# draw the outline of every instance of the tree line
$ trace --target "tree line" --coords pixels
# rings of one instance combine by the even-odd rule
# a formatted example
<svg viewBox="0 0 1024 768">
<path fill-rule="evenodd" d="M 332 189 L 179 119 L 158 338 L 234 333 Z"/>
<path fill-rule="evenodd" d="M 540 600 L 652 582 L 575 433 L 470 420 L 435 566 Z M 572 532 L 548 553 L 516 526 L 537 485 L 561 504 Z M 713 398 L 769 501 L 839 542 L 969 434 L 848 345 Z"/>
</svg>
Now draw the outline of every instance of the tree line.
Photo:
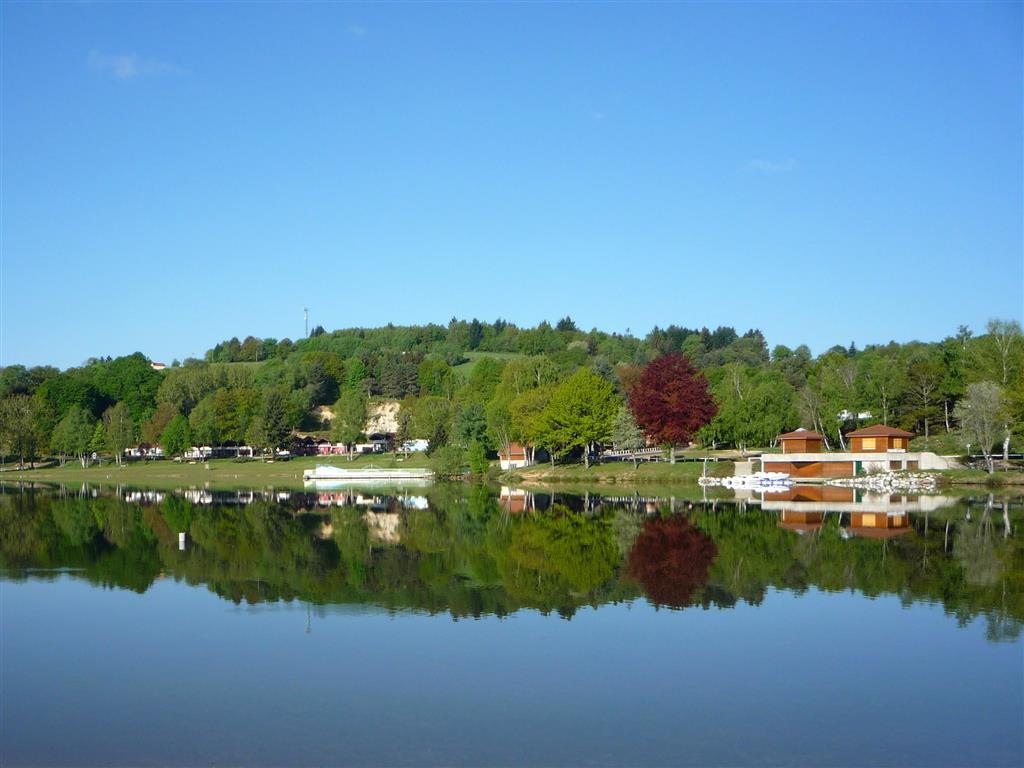
<svg viewBox="0 0 1024 768">
<path fill-rule="evenodd" d="M 769 447 L 779 433 L 801 426 L 820 431 L 831 448 L 846 448 L 846 433 L 875 422 L 910 429 L 930 446 L 960 452 L 968 443 L 987 456 L 1008 451 L 1024 425 L 1024 343 L 1018 321 L 992 320 L 980 335 L 963 326 L 942 341 L 835 346 L 814 357 L 807 346 L 770 348 L 759 330 L 655 328 L 646 337 L 579 329 L 569 317 L 525 329 L 505 321 L 453 320 L 448 324 L 322 331 L 296 341 L 250 338 L 220 342 L 199 359 L 188 359 L 158 372 L 141 352 L 118 358 L 95 358 L 69 370 L 13 365 L 0 369 L 0 455 L 22 462 L 46 455 L 86 462 L 93 452 L 120 455 L 139 440 L 176 455 L 192 444 L 248 444 L 269 449 L 285 444 L 296 430 L 321 433 L 348 444 L 360 439 L 370 404 L 379 399 L 401 400 L 397 439 L 428 438 L 441 463 L 483 466 L 489 455 L 515 441 L 553 457 L 577 457 L 587 462 L 598 447 L 612 445 L 629 449 L 649 443 L 673 447 L 694 440 L 713 448 Z"/>
</svg>

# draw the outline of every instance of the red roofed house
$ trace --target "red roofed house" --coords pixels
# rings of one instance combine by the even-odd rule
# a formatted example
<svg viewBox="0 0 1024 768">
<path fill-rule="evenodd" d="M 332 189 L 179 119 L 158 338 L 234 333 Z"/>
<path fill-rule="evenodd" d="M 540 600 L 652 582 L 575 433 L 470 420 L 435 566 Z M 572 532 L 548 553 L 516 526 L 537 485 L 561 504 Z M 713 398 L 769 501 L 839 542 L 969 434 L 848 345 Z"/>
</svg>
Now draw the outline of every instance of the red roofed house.
<svg viewBox="0 0 1024 768">
<path fill-rule="evenodd" d="M 507 450 L 503 448 L 499 450 L 499 462 L 502 470 L 507 470 L 529 466 L 532 462 L 530 460 L 525 446 L 515 442 L 508 444 Z"/>
</svg>

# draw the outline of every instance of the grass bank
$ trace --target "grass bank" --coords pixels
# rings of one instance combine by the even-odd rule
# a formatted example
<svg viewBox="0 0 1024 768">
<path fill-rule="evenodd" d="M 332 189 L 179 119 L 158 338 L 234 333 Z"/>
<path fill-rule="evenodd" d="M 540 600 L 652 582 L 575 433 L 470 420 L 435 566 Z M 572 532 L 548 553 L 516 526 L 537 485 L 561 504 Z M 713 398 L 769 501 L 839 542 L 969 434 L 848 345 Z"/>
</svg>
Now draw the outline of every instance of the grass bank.
<svg viewBox="0 0 1024 768">
<path fill-rule="evenodd" d="M 967 486 L 980 486 L 992 488 L 999 488 L 1012 487 L 1024 490 L 1024 472 L 1014 471 L 1000 471 L 990 474 L 983 470 L 973 469 L 952 469 L 937 472 L 943 484 Z"/>
<path fill-rule="evenodd" d="M 130 486 L 151 488 L 160 490 L 187 487 L 206 487 L 212 489 L 230 490 L 267 487 L 299 489 L 303 487 L 302 475 L 304 470 L 325 463 L 350 468 L 364 466 L 418 468 L 427 466 L 428 461 L 424 454 L 419 453 L 397 460 L 392 453 L 364 456 L 348 461 L 341 457 L 303 457 L 284 462 L 265 462 L 258 460 L 241 462 L 225 459 L 193 463 L 166 460 L 125 464 L 120 467 L 110 462 L 83 468 L 77 463 L 69 463 L 64 466 L 26 471 L 7 471 L 0 473 L 0 480 L 75 485 L 85 483 L 102 486 Z"/>
</svg>

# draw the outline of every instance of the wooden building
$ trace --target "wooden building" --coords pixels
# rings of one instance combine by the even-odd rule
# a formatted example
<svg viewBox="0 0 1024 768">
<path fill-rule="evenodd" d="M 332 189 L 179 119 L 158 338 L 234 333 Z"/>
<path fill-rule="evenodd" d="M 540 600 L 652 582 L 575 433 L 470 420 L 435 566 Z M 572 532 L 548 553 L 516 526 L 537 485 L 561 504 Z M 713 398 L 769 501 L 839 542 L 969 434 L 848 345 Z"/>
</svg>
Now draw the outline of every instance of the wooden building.
<svg viewBox="0 0 1024 768">
<path fill-rule="evenodd" d="M 779 435 L 777 440 L 781 447 L 783 453 L 814 453 L 822 451 L 824 436 L 814 431 L 801 428 L 794 431 Z"/>
<path fill-rule="evenodd" d="M 823 525 L 824 515 L 822 511 L 785 508 L 780 511 L 777 527 L 793 531 L 800 534 L 820 529 Z"/>
<path fill-rule="evenodd" d="M 887 538 L 904 534 L 910 532 L 911 528 L 908 513 L 901 511 L 888 511 L 880 509 L 876 511 L 859 511 L 851 513 L 850 525 L 847 530 L 850 535 L 868 538 Z"/>
<path fill-rule="evenodd" d="M 913 434 L 907 431 L 881 425 L 873 425 L 850 433 L 850 451 L 821 451 L 822 436 L 815 432 L 799 430 L 781 435 L 777 439 L 782 447 L 782 454 L 766 453 L 761 456 L 762 468 L 766 471 L 785 472 L 795 479 L 822 479 L 852 477 L 867 473 L 907 470 L 912 471 L 946 469 L 950 467 L 947 460 L 930 452 L 909 452 L 909 441 Z"/>
<path fill-rule="evenodd" d="M 903 430 L 883 425 L 874 425 L 851 432 L 847 436 L 851 442 L 850 451 L 860 453 L 895 451 L 901 450 L 906 451 L 909 447 L 909 440 L 913 437 L 913 433 Z"/>
</svg>

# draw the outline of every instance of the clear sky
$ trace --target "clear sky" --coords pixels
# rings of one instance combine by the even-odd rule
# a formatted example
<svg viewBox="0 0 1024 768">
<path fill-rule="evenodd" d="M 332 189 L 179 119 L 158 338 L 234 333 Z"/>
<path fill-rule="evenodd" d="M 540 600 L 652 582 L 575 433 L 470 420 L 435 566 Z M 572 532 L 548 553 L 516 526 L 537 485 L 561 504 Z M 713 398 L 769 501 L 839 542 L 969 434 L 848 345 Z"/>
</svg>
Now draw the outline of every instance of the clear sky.
<svg viewBox="0 0 1024 768">
<path fill-rule="evenodd" d="M 1022 190 L 1022 4 L 860 4 L 55 4 L 2 2 L 1 159 L 2 363 L 77 365 L 89 356 L 144 352 L 158 361 L 194 355 L 233 335 L 301 337 L 305 305 L 313 323 L 331 328 L 448 321 L 452 315 L 529 324 L 570 314 L 581 327 L 646 333 L 653 325 L 761 327 L 771 345 L 808 343 L 816 353 L 835 343 L 943 338 L 965 322 L 979 332 L 990 316 L 1021 318 L 1024 301 L 1024 194 Z"/>
</svg>

